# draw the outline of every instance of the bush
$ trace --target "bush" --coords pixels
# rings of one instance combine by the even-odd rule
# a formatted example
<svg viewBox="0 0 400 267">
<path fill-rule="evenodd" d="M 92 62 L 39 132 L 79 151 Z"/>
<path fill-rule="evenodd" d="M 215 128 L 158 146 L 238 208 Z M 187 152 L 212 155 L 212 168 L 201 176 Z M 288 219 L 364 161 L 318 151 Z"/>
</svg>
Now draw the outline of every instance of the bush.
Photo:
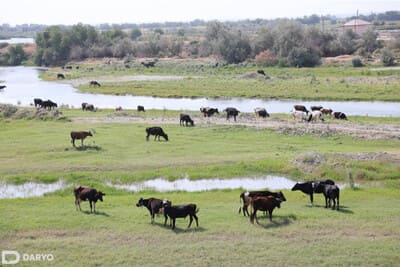
<svg viewBox="0 0 400 267">
<path fill-rule="evenodd" d="M 394 54 L 391 50 L 387 49 L 382 49 L 380 59 L 383 65 L 386 66 L 394 66 L 395 64 L 395 58 Z"/>
<path fill-rule="evenodd" d="M 360 57 L 353 57 L 352 60 L 352 66 L 355 67 L 360 67 L 364 66 Z"/>
<path fill-rule="evenodd" d="M 320 57 L 316 51 L 314 50 L 300 47 L 298 48 L 293 48 L 290 52 L 288 56 L 288 62 L 290 66 L 295 67 L 313 67 L 320 64 Z"/>
<path fill-rule="evenodd" d="M 278 64 L 278 59 L 274 56 L 270 50 L 266 50 L 266 51 L 261 52 L 255 57 L 255 61 L 259 64 L 261 64 L 267 66 L 274 66 Z"/>
</svg>

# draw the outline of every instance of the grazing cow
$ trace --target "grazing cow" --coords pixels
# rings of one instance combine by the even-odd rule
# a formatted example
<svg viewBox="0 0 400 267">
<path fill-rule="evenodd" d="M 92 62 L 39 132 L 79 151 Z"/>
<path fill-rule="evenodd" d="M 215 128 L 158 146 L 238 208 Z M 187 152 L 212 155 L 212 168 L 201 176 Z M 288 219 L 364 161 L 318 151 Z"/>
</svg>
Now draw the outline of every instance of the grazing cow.
<svg viewBox="0 0 400 267">
<path fill-rule="evenodd" d="M 332 114 L 333 110 L 329 108 L 325 108 L 321 109 L 321 111 L 323 115 L 330 115 L 328 116 L 332 117 Z"/>
<path fill-rule="evenodd" d="M 103 196 L 107 195 L 106 194 L 100 191 L 98 191 L 94 188 L 89 187 L 85 186 L 78 186 L 74 188 L 75 202 L 76 207 L 77 211 L 79 206 L 79 210 L 81 210 L 80 202 L 88 200 L 90 204 L 90 209 L 91 214 L 94 211 L 96 214 L 95 205 L 98 200 L 103 201 Z M 93 210 L 92 212 L 92 206 Z"/>
<path fill-rule="evenodd" d="M 94 80 L 93 80 L 89 82 L 89 86 L 92 86 L 97 87 L 95 86 L 101 87 L 101 84 Z"/>
<path fill-rule="evenodd" d="M 57 75 L 57 79 L 65 79 L 65 75 L 61 73 L 58 73 Z"/>
<path fill-rule="evenodd" d="M 292 115 L 294 120 L 305 121 L 309 120 L 308 119 L 308 114 L 302 111 L 300 111 L 295 110 L 291 112 Z"/>
<path fill-rule="evenodd" d="M 320 192 L 316 192 L 315 189 L 316 188 L 318 184 L 328 184 L 333 185 L 335 184 L 333 180 L 328 179 L 324 181 L 310 181 L 302 183 L 296 183 L 291 190 L 294 191 L 299 190 L 306 194 L 307 194 L 311 197 L 310 198 L 311 205 L 313 205 L 313 194 L 316 193 L 322 193 Z"/>
<path fill-rule="evenodd" d="M 326 184 L 322 183 L 318 183 L 315 189 L 315 192 L 318 193 L 323 193 L 323 194 L 325 198 L 325 204 L 326 204 L 325 208 L 331 207 L 331 201 L 333 201 L 333 204 L 332 209 L 336 209 L 339 210 L 339 198 L 340 190 L 338 186 L 336 185 Z M 336 202 L 337 199 L 337 204 Z"/>
<path fill-rule="evenodd" d="M 72 66 L 65 66 L 65 70 L 66 69 L 72 70 Z"/>
<path fill-rule="evenodd" d="M 41 106 L 42 107 L 46 109 L 51 110 L 53 108 L 54 108 L 58 107 L 57 103 L 54 102 L 50 100 L 45 100 L 47 101 L 42 101 Z"/>
<path fill-rule="evenodd" d="M 256 214 L 258 210 L 264 211 L 268 211 L 269 213 L 269 218 L 271 222 L 272 220 L 272 213 L 275 208 L 276 207 L 280 208 L 280 204 L 283 200 L 276 198 L 272 196 L 262 196 L 260 197 L 255 197 L 251 199 L 250 203 L 252 207 L 253 211 L 250 217 L 250 222 L 254 224 L 254 220 L 255 218 L 258 225 L 259 223 Z"/>
<path fill-rule="evenodd" d="M 157 127 L 157 126 L 155 127 L 150 127 L 146 128 L 146 134 L 147 132 L 146 141 L 150 140 L 149 139 L 149 136 L 152 135 L 153 135 L 155 136 L 154 141 L 158 137 L 159 142 L 160 140 L 160 136 L 161 136 L 166 140 L 164 141 L 168 141 L 168 136 L 163 130 L 161 127 Z"/>
<path fill-rule="evenodd" d="M 137 111 L 139 112 L 143 111 L 141 112 L 145 112 L 144 106 L 138 105 L 137 107 Z"/>
<path fill-rule="evenodd" d="M 266 75 L 264 71 L 265 70 L 257 70 L 257 73 L 265 76 Z"/>
<path fill-rule="evenodd" d="M 322 112 L 319 110 L 316 110 L 312 111 L 308 119 L 308 122 L 313 121 L 315 121 L 313 122 L 319 121 L 323 122 L 324 120 Z"/>
<path fill-rule="evenodd" d="M 194 122 L 193 121 L 188 114 L 180 114 L 180 123 L 181 127 L 183 125 L 188 126 L 188 122 L 191 126 L 194 126 Z"/>
<path fill-rule="evenodd" d="M 347 120 L 347 115 L 346 117 L 345 113 L 341 112 L 333 112 L 332 115 L 333 118 L 338 119 Z"/>
<path fill-rule="evenodd" d="M 311 111 L 321 110 L 324 108 L 320 105 L 318 106 L 312 106 L 310 107 Z"/>
<path fill-rule="evenodd" d="M 81 146 L 83 146 L 83 142 L 86 137 L 89 136 L 93 136 L 91 132 L 89 131 L 71 131 L 70 135 L 71 139 L 71 142 L 75 148 L 75 141 L 76 139 L 81 140 Z"/>
<path fill-rule="evenodd" d="M 230 117 L 234 117 L 234 121 L 236 122 L 236 118 L 240 112 L 240 111 L 233 107 L 226 107 L 228 108 L 224 109 L 224 112 L 228 113 L 227 114 L 227 119 L 228 121 Z"/>
<path fill-rule="evenodd" d="M 122 107 L 120 106 L 119 106 L 115 108 L 115 111 L 122 111 Z"/>
<path fill-rule="evenodd" d="M 304 105 L 294 105 L 294 110 L 297 111 L 301 111 L 306 113 L 307 115 L 309 111 L 308 111 Z"/>
<path fill-rule="evenodd" d="M 246 216 L 250 216 L 249 212 L 248 211 L 248 207 L 250 204 L 251 199 L 255 197 L 259 197 L 263 196 L 264 197 L 268 196 L 272 196 L 282 201 L 286 201 L 286 199 L 284 195 L 281 191 L 277 192 L 263 191 L 246 191 L 248 192 L 243 192 L 240 194 L 240 198 L 243 204 L 239 209 L 239 215 L 242 209 L 243 211 L 243 215 Z"/>
<path fill-rule="evenodd" d="M 154 61 L 151 61 L 147 62 L 141 62 L 141 64 L 147 68 L 152 67 L 154 67 L 156 62 Z"/>
<path fill-rule="evenodd" d="M 256 108 L 254 109 L 256 116 L 265 118 L 270 116 L 268 112 L 267 112 L 265 108 Z"/>
<path fill-rule="evenodd" d="M 0 85 L 0 90 L 4 89 L 5 87 L 6 89 L 6 85 Z"/>
<path fill-rule="evenodd" d="M 93 111 L 95 111 L 96 110 L 93 104 L 85 103 L 80 104 L 82 105 L 82 110 Z"/>
<path fill-rule="evenodd" d="M 203 113 L 204 117 L 210 117 L 214 115 L 215 113 L 218 114 L 219 114 L 219 112 L 217 108 L 203 107 L 201 107 L 200 110 L 201 113 Z"/>
<path fill-rule="evenodd" d="M 156 198 L 150 198 L 146 199 L 140 198 L 137 203 L 136 206 L 139 207 L 144 206 L 149 210 L 151 217 L 151 223 L 154 223 L 154 219 L 155 215 L 156 214 L 160 212 L 160 210 L 164 208 L 163 205 L 165 204 L 171 206 L 171 201 L 158 199 Z"/>
<path fill-rule="evenodd" d="M 166 224 L 168 216 L 172 222 L 172 229 L 175 229 L 175 224 L 176 218 L 186 218 L 189 214 L 190 218 L 190 221 L 188 227 L 189 228 L 190 228 L 194 216 L 196 223 L 197 228 L 199 226 L 198 222 L 198 218 L 195 213 L 198 213 L 199 209 L 198 210 L 196 204 L 181 205 L 177 206 L 173 206 L 165 204 L 163 204 L 164 210 L 164 214 L 165 218 L 164 227 Z"/>
<path fill-rule="evenodd" d="M 42 106 L 42 101 L 43 103 L 42 99 L 38 98 L 34 98 L 34 103 L 35 107 L 39 107 L 38 108 Z"/>
</svg>

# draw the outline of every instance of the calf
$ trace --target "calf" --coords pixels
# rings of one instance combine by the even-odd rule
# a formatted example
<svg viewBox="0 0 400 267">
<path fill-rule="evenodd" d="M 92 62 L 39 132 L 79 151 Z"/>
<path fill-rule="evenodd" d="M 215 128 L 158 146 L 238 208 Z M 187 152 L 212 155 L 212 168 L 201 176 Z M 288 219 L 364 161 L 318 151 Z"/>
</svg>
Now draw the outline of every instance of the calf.
<svg viewBox="0 0 400 267">
<path fill-rule="evenodd" d="M 291 190 L 293 191 L 297 191 L 298 190 L 303 192 L 304 193 L 309 195 L 310 196 L 310 200 L 312 206 L 313 204 L 313 194 L 316 193 L 322 193 L 320 192 L 316 192 L 315 189 L 316 188 L 318 184 L 328 184 L 333 185 L 335 184 L 333 180 L 327 179 L 328 180 L 320 181 L 309 181 L 302 183 L 296 183 Z"/>
<path fill-rule="evenodd" d="M 286 201 L 286 199 L 284 195 L 281 191 L 277 192 L 263 191 L 246 191 L 248 192 L 243 192 L 240 194 L 240 198 L 243 204 L 240 208 L 239 206 L 239 215 L 242 209 L 243 211 L 243 215 L 246 216 L 250 216 L 249 212 L 248 211 L 248 207 L 252 198 L 257 197 L 264 196 L 264 197 L 268 196 L 272 196 L 282 201 Z"/>
<path fill-rule="evenodd" d="M 269 213 L 269 218 L 271 222 L 272 220 L 272 213 L 275 208 L 276 207 L 280 208 L 280 204 L 283 200 L 276 198 L 272 196 L 262 196 L 260 197 L 255 197 L 251 199 L 250 203 L 252 207 L 253 211 L 250 217 L 250 222 L 254 224 L 254 220 L 255 218 L 258 225 L 259 223 L 256 214 L 258 210 L 264 211 L 268 211 Z"/>
<path fill-rule="evenodd" d="M 86 103 L 82 103 L 82 110 L 91 111 L 96 111 L 96 110 L 93 104 Z"/>
<path fill-rule="evenodd" d="M 160 141 L 160 136 L 161 136 L 166 140 L 164 141 L 168 141 L 168 136 L 163 130 L 161 127 L 157 127 L 157 126 L 155 127 L 150 127 L 146 128 L 146 134 L 147 132 L 146 141 L 150 140 L 149 139 L 149 136 L 152 135 L 156 136 L 155 137 L 154 140 L 156 140 L 158 136 L 158 140 Z"/>
<path fill-rule="evenodd" d="M 153 225 L 155 214 L 156 214 L 160 212 L 160 210 L 164 208 L 163 206 L 164 204 L 170 206 L 171 206 L 171 201 L 158 199 L 156 198 L 150 198 L 146 199 L 140 198 L 137 203 L 136 206 L 139 207 L 144 206 L 149 210 L 151 218 L 151 222 Z"/>
<path fill-rule="evenodd" d="M 323 122 L 324 120 L 322 112 L 319 110 L 313 110 L 310 115 L 308 119 L 308 122 L 312 121 L 316 122 L 319 121 Z"/>
<path fill-rule="evenodd" d="M 39 108 L 40 107 L 42 106 L 42 101 L 43 103 L 42 99 L 38 98 L 34 98 L 34 106 Z"/>
<path fill-rule="evenodd" d="M 180 123 L 181 127 L 183 125 L 188 126 L 188 122 L 191 126 L 194 126 L 194 122 L 193 121 L 190 117 L 189 115 L 185 114 L 180 114 Z"/>
<path fill-rule="evenodd" d="M 294 120 L 305 121 L 307 121 L 309 117 L 306 112 L 300 111 L 295 110 L 291 112 L 292 116 Z"/>
<path fill-rule="evenodd" d="M 57 75 L 57 79 L 65 79 L 65 75 L 61 73 L 58 73 Z"/>
<path fill-rule="evenodd" d="M 219 114 L 219 112 L 217 108 L 203 107 L 200 108 L 201 113 L 203 113 L 204 117 L 210 117 L 214 115 L 215 114 Z"/>
<path fill-rule="evenodd" d="M 322 110 L 321 108 L 321 112 L 325 115 L 333 116 L 332 115 L 333 110 L 329 108 L 323 108 Z"/>
<path fill-rule="evenodd" d="M 346 117 L 345 113 L 341 112 L 333 112 L 331 113 L 333 118 L 338 119 L 348 120 L 347 119 L 347 115 Z"/>
<path fill-rule="evenodd" d="M 264 71 L 265 70 L 257 70 L 257 73 L 265 76 L 266 75 Z"/>
<path fill-rule="evenodd" d="M 42 107 L 46 109 L 51 110 L 53 108 L 54 108 L 58 107 L 57 103 L 54 102 L 50 100 L 45 100 L 47 101 L 42 101 L 41 103 L 41 107 Z"/>
<path fill-rule="evenodd" d="M 93 80 L 89 82 L 89 86 L 92 86 L 97 87 L 95 86 L 100 87 L 101 87 L 101 84 L 98 82 L 94 80 Z"/>
<path fill-rule="evenodd" d="M 199 211 L 197 208 L 196 204 L 181 205 L 177 206 L 172 206 L 165 204 L 163 205 L 164 209 L 164 214 L 165 218 L 164 227 L 166 224 L 168 216 L 172 222 L 172 229 L 175 229 L 175 224 L 176 218 L 186 218 L 189 214 L 190 218 L 190 221 L 188 227 L 189 229 L 191 225 L 193 220 L 193 216 L 196 221 L 196 226 L 198 227 L 199 226 L 198 222 L 198 218 L 195 214 Z"/>
<path fill-rule="evenodd" d="M 224 108 L 224 112 L 228 113 L 227 114 L 227 119 L 228 121 L 230 117 L 234 117 L 234 121 L 236 122 L 236 118 L 238 115 L 240 111 L 233 107 L 229 107 L 225 109 Z"/>
<path fill-rule="evenodd" d="M 256 116 L 265 118 L 270 116 L 268 112 L 267 112 L 265 108 L 256 108 L 254 109 Z"/>
<path fill-rule="evenodd" d="M 152 67 L 154 67 L 156 62 L 154 61 L 151 61 L 147 62 L 141 62 L 141 64 L 147 68 Z"/>
<path fill-rule="evenodd" d="M 137 107 L 137 111 L 139 112 L 143 111 L 141 112 L 145 112 L 144 106 L 138 105 Z"/>
<path fill-rule="evenodd" d="M 94 211 L 96 214 L 95 205 L 98 200 L 103 201 L 103 196 L 107 195 L 106 194 L 93 188 L 86 186 L 76 186 L 74 190 L 75 200 L 76 210 L 78 210 L 78 206 L 80 211 L 81 209 L 80 202 L 88 200 L 90 204 L 90 209 L 91 214 Z M 92 212 L 92 206 L 93 210 Z"/>
<path fill-rule="evenodd" d="M 340 190 L 338 186 L 329 184 L 320 183 L 316 185 L 315 192 L 318 193 L 323 193 L 323 194 L 325 198 L 325 204 L 326 204 L 325 208 L 331 207 L 331 201 L 333 201 L 333 204 L 332 209 L 336 209 L 339 210 L 339 198 Z M 336 202 L 337 199 L 337 204 Z"/>
<path fill-rule="evenodd" d="M 76 139 L 81 140 L 81 146 L 83 146 L 83 140 L 88 136 L 92 136 L 92 133 L 89 131 L 71 131 L 70 135 L 71 137 L 71 142 L 75 148 L 75 141 Z"/>
<path fill-rule="evenodd" d="M 297 111 L 301 111 L 306 113 L 307 115 L 309 111 L 308 111 L 304 105 L 294 105 L 294 110 Z"/>
</svg>

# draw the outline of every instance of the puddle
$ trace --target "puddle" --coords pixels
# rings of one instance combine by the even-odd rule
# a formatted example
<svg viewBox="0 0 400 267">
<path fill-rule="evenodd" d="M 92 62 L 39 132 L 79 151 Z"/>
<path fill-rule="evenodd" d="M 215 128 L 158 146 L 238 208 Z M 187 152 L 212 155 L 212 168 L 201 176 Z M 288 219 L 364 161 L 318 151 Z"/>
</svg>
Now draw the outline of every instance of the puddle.
<svg viewBox="0 0 400 267">
<path fill-rule="evenodd" d="M 8 184 L 3 181 L 0 181 L 0 199 L 19 198 L 38 197 L 42 196 L 47 193 L 54 192 L 65 188 L 71 186 L 68 184 L 66 184 L 64 180 L 60 180 L 56 182 L 51 184 L 39 183 L 30 182 L 26 183 L 20 185 Z"/>
<path fill-rule="evenodd" d="M 170 181 L 159 178 L 130 184 L 120 185 L 109 182 L 105 185 L 120 189 L 136 192 L 147 190 L 152 190 L 161 192 L 172 191 L 183 191 L 192 192 L 213 190 L 234 189 L 242 188 L 245 190 L 257 190 L 266 189 L 273 190 L 290 189 L 294 186 L 295 182 L 285 177 L 273 176 L 264 176 L 266 177 L 250 178 L 215 179 L 190 180 L 187 178 L 179 179 L 174 181 Z"/>
</svg>

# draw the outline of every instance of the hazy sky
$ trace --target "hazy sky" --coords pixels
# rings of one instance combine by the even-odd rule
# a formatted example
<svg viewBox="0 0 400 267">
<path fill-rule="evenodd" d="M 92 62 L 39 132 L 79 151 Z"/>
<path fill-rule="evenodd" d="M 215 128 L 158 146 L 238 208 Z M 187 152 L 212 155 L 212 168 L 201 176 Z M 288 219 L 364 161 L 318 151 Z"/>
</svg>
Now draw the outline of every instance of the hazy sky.
<svg viewBox="0 0 400 267">
<path fill-rule="evenodd" d="M 355 15 L 357 10 L 362 14 L 376 13 L 391 10 L 400 10 L 400 0 L 268 0 L 138 0 L 69 0 L 65 1 L 49 0 L 8 0 L 2 2 L 0 20 L 0 24 L 7 23 L 14 25 L 26 23 L 47 24 L 75 24 L 80 22 L 86 24 L 115 23 L 132 23 L 178 21 L 191 21 L 196 19 L 209 20 L 230 20 L 264 18 L 269 19 L 280 17 L 301 17 L 312 14 L 325 15 Z"/>
</svg>

